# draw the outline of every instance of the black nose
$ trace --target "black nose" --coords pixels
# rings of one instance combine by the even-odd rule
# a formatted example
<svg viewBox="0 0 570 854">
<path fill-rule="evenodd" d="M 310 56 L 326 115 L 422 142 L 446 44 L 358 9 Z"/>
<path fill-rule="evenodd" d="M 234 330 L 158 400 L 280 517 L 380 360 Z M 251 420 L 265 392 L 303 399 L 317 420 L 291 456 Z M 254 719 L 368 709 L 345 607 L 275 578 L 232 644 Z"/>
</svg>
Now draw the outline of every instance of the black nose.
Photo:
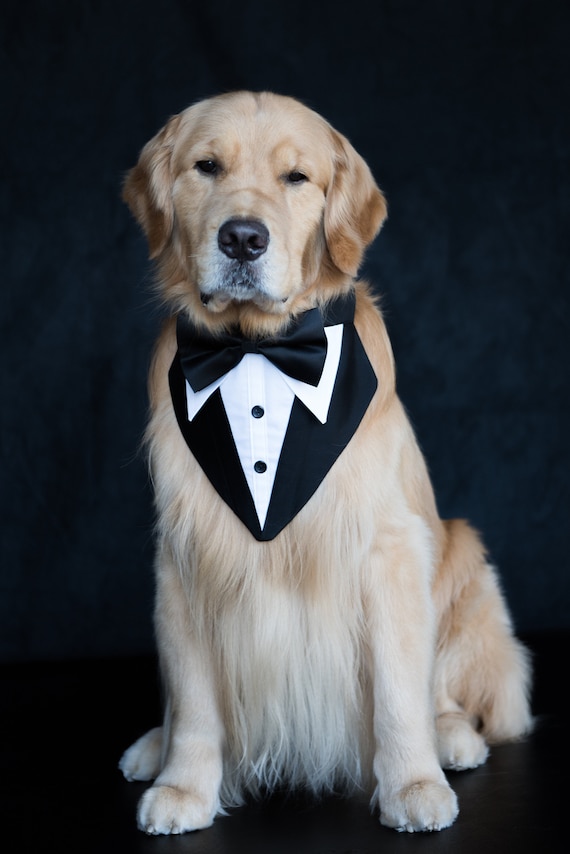
<svg viewBox="0 0 570 854">
<path fill-rule="evenodd" d="M 227 257 L 241 261 L 253 261 L 266 252 L 269 241 L 269 232 L 263 223 L 255 220 L 243 219 L 230 219 L 221 226 L 218 233 L 218 244 L 220 249 Z"/>
</svg>

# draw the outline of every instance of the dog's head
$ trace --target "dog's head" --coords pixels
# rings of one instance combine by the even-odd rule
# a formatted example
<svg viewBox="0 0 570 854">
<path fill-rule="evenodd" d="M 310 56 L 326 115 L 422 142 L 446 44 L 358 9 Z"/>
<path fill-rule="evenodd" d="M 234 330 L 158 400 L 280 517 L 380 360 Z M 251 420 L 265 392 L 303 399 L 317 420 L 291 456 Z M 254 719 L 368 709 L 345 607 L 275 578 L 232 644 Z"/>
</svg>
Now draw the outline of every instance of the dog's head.
<svg viewBox="0 0 570 854">
<path fill-rule="evenodd" d="M 259 324 L 261 318 L 283 319 L 348 283 L 357 273 L 364 251 L 378 231 L 386 215 L 386 203 L 366 164 L 346 139 L 317 114 L 292 98 L 266 93 L 237 92 L 201 101 L 172 118 L 143 149 L 137 164 L 126 176 L 123 196 L 147 235 L 151 257 L 157 259 L 164 298 L 208 324 L 247 321 Z"/>
</svg>

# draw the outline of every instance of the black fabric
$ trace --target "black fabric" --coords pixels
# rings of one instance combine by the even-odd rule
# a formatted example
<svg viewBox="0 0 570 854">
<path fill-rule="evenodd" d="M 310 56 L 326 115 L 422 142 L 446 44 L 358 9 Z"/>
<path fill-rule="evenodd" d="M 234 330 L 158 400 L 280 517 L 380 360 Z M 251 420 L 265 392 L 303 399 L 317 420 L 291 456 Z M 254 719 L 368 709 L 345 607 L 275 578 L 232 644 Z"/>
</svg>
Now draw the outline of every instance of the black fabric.
<svg viewBox="0 0 570 854">
<path fill-rule="evenodd" d="M 175 357 L 169 373 L 169 381 L 174 408 L 180 429 L 189 447 L 217 491 L 258 541 L 267 541 L 276 537 L 310 499 L 355 432 L 377 388 L 377 380 L 353 324 L 344 323 L 341 356 L 327 421 L 324 425 L 295 397 L 278 465 L 273 489 L 265 523 L 261 529 L 251 494 L 241 466 L 219 389 L 214 393 L 190 422 L 187 417 L 185 381 L 179 354 Z M 352 296 L 331 308 L 329 319 L 354 315 L 354 301 Z"/>
<path fill-rule="evenodd" d="M 0 586 L 0 659 L 5 661 L 139 653 L 153 650 L 153 501 L 144 456 L 139 450 L 147 415 L 146 371 L 163 313 L 153 295 L 154 274 L 143 235 L 120 197 L 122 180 L 148 139 L 173 115 L 200 98 L 236 88 L 270 89 L 297 97 L 326 117 L 365 157 L 388 200 L 389 218 L 361 268 L 380 296 L 396 358 L 398 388 L 426 456 L 442 516 L 468 516 L 485 537 L 519 630 L 534 631 L 570 625 L 570 404 L 568 235 L 570 231 L 570 4 L 565 0 L 357 0 L 343 7 L 299 0 L 198 2 L 194 0 L 69 0 L 3 0 L 0 9 L 0 66 L 3 83 L 0 192 L 2 296 L 0 300 Z"/>
</svg>

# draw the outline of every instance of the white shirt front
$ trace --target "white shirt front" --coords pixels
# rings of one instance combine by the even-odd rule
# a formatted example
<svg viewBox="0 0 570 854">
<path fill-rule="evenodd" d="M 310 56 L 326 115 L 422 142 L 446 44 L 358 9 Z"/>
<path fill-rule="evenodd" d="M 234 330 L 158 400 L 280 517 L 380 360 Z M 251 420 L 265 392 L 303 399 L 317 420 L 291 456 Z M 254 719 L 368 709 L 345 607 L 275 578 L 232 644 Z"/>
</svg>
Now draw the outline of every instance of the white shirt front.
<svg viewBox="0 0 570 854">
<path fill-rule="evenodd" d="M 255 506 L 261 529 L 264 527 L 280 455 L 295 396 L 309 409 L 322 424 L 326 423 L 341 354 L 343 325 L 324 327 L 327 338 L 327 353 L 324 368 L 318 385 L 314 386 L 292 378 L 283 373 L 261 354 L 246 353 L 237 366 L 202 390 L 195 392 L 186 380 L 187 420 L 192 420 L 213 393 L 219 388 L 239 457 Z"/>
</svg>

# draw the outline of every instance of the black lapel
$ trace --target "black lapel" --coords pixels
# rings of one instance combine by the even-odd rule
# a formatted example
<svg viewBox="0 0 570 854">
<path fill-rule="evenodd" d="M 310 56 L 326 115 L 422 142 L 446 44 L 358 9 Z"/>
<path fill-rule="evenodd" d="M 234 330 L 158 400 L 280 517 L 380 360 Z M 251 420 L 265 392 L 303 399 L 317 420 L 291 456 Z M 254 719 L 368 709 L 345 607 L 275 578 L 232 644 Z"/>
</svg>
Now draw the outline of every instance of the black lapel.
<svg viewBox="0 0 570 854">
<path fill-rule="evenodd" d="M 218 493 L 258 540 L 263 539 L 255 507 L 239 458 L 219 389 L 210 397 L 191 422 L 187 419 L 187 411 L 185 378 L 177 355 L 172 364 L 169 374 L 170 389 L 177 421 L 186 442 L 203 470 Z"/>
<path fill-rule="evenodd" d="M 355 432 L 377 388 L 377 379 L 353 324 L 345 324 L 343 332 L 342 352 L 327 421 L 323 426 L 296 397 L 280 457 L 268 512 L 261 539 L 272 540 L 294 517 L 314 493 Z"/>
</svg>

